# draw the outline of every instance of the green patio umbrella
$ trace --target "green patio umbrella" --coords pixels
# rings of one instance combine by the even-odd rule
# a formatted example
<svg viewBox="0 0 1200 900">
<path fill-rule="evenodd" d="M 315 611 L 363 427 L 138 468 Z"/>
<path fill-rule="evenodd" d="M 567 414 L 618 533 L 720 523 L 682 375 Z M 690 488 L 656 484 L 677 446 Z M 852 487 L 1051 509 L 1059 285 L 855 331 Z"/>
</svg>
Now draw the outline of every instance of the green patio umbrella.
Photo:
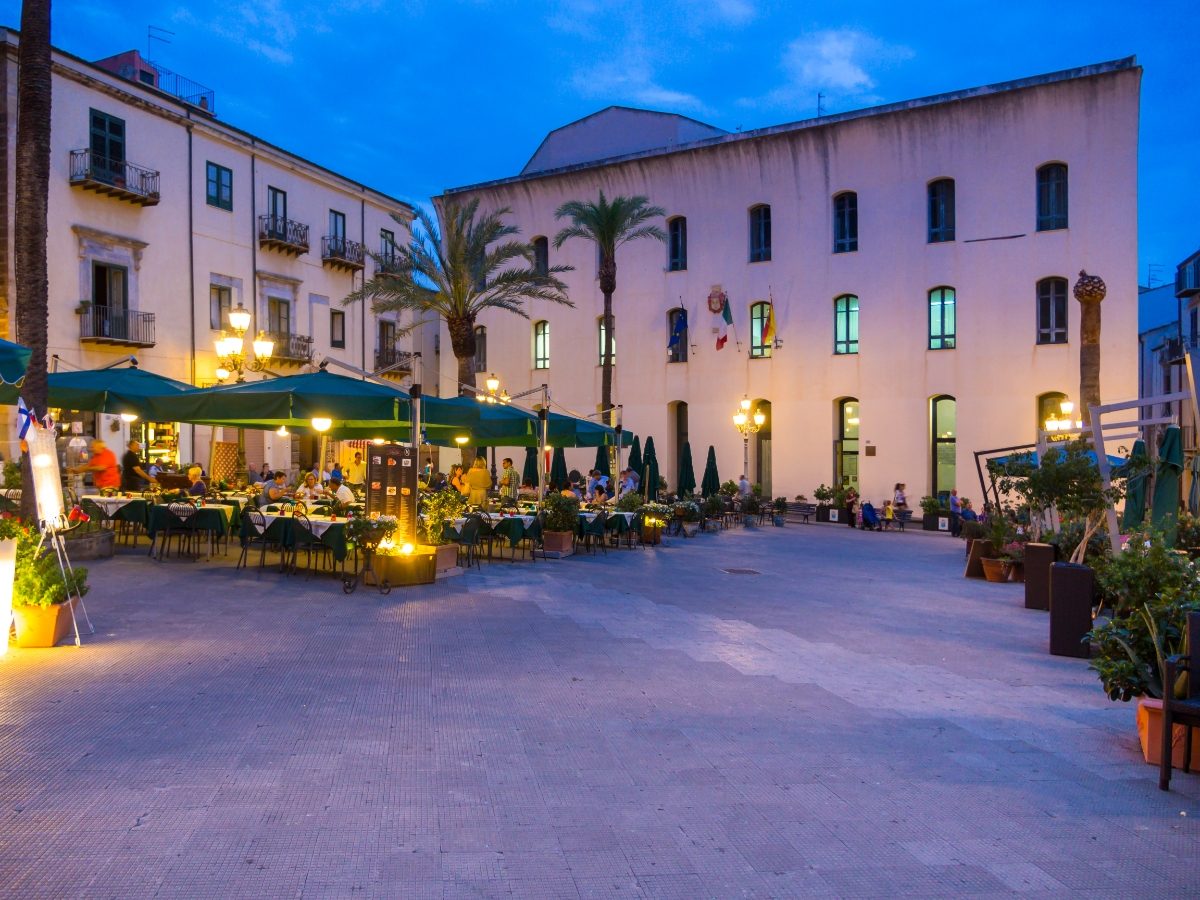
<svg viewBox="0 0 1200 900">
<path fill-rule="evenodd" d="M 525 447 L 525 457 L 522 474 L 522 484 L 528 483 L 536 488 L 539 484 L 540 480 L 539 476 L 538 455 L 538 450 L 534 447 Z"/>
<path fill-rule="evenodd" d="M 1163 533 L 1165 545 L 1172 548 L 1176 542 L 1180 494 L 1180 474 L 1183 468 L 1183 454 L 1179 426 L 1171 425 L 1166 429 L 1160 442 L 1151 513 L 1151 523 L 1154 529 Z"/>
<path fill-rule="evenodd" d="M 696 486 L 690 442 L 685 442 L 680 454 L 679 467 L 679 475 L 677 489 L 680 496 L 692 494 L 695 490 Z"/>
<path fill-rule="evenodd" d="M 561 490 L 568 486 L 569 478 L 563 447 L 556 447 L 553 452 L 549 476 L 549 485 L 552 489 Z"/>
<path fill-rule="evenodd" d="M 596 456 L 593 468 L 599 471 L 600 475 L 608 477 L 611 481 L 612 475 L 610 465 L 608 448 L 601 446 L 597 448 Z"/>
<path fill-rule="evenodd" d="M 15 343 L 0 339 L 0 382 L 6 385 L 20 385 L 24 378 L 28 367 L 32 351 L 28 348 Z M 15 404 L 15 399 L 11 402 Z"/>
<path fill-rule="evenodd" d="M 642 470 L 644 464 L 640 438 L 636 435 L 633 440 L 632 445 L 628 459 L 627 467 L 637 475 L 638 479 L 642 478 L 644 474 Z"/>
<path fill-rule="evenodd" d="M 704 497 L 708 497 L 714 494 L 719 493 L 720 487 L 715 450 L 714 446 L 710 445 L 705 468 L 701 484 L 701 492 Z"/>
<path fill-rule="evenodd" d="M 653 438 L 648 436 L 643 456 L 641 489 L 648 500 L 656 500 L 659 488 L 659 470 Z"/>
<path fill-rule="evenodd" d="M 1145 442 L 1139 439 L 1134 444 L 1128 462 L 1113 474 L 1119 475 L 1125 474 L 1127 484 L 1124 510 L 1121 522 L 1121 530 L 1127 532 L 1140 529 L 1144 523 L 1147 497 L 1147 482 L 1150 475 Z"/>
<path fill-rule="evenodd" d="M 1188 507 L 1189 511 L 1193 516 L 1200 515 L 1200 454 L 1193 454 L 1190 466 L 1190 485 L 1188 503 Z"/>
</svg>

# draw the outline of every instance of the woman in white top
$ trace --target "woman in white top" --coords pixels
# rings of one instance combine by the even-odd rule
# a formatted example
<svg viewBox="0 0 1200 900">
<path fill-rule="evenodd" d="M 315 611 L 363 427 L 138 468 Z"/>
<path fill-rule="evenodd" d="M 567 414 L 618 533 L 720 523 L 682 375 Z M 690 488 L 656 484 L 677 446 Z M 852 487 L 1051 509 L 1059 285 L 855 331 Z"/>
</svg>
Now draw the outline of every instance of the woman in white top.
<svg viewBox="0 0 1200 900">
<path fill-rule="evenodd" d="M 323 489 L 317 486 L 316 477 L 312 472 L 308 472 L 305 476 L 303 485 L 298 488 L 295 495 L 297 499 L 308 502 L 320 499 L 325 495 Z"/>
<path fill-rule="evenodd" d="M 906 485 L 903 483 L 896 483 L 894 488 L 893 507 L 898 511 L 902 510 L 907 508 L 905 489 Z"/>
</svg>

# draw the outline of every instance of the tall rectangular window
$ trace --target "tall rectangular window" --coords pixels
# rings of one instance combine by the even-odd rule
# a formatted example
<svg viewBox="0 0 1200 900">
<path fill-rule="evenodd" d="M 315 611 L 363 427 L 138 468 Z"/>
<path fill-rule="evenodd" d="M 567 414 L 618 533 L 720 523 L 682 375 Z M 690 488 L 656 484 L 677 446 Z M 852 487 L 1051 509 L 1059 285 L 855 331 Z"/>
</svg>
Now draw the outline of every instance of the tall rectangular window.
<svg viewBox="0 0 1200 900">
<path fill-rule="evenodd" d="M 533 353 L 535 369 L 548 369 L 550 365 L 550 327 L 548 322 L 543 320 L 535 323 L 533 327 Z"/>
<path fill-rule="evenodd" d="M 212 162 L 206 162 L 206 201 L 208 205 L 229 211 L 233 210 L 232 193 L 232 170 Z"/>
<path fill-rule="evenodd" d="M 277 335 L 291 335 L 291 321 L 290 316 L 291 304 L 288 299 L 272 297 L 268 299 L 268 331 Z"/>
<path fill-rule="evenodd" d="M 230 327 L 228 316 L 231 309 L 232 294 L 231 287 L 213 284 L 210 287 L 210 327 L 214 330 L 223 330 Z"/>
<path fill-rule="evenodd" d="M 474 360 L 476 372 L 481 372 L 487 370 L 487 330 L 485 326 L 478 326 L 474 329 L 475 345 L 475 353 Z"/>
<path fill-rule="evenodd" d="M 749 258 L 750 262 L 770 261 L 772 252 L 771 219 L 771 209 L 769 205 L 763 204 L 751 208 L 749 213 L 750 227 L 750 249 Z"/>
<path fill-rule="evenodd" d="M 928 293 L 929 307 L 929 349 L 953 349 L 956 345 L 956 300 L 955 289 L 948 287 L 938 287 Z"/>
<path fill-rule="evenodd" d="M 1058 344 L 1067 343 L 1068 339 L 1067 323 L 1068 305 L 1067 280 L 1059 277 L 1041 279 L 1037 284 L 1037 344 Z"/>
<path fill-rule="evenodd" d="M 534 270 L 537 275 L 547 275 L 549 270 L 548 248 L 548 239 L 544 236 L 537 236 L 532 240 L 532 244 L 534 257 Z"/>
<path fill-rule="evenodd" d="M 674 271 L 687 270 L 687 223 L 685 217 L 679 216 L 668 221 L 668 271 Z"/>
<path fill-rule="evenodd" d="M 857 354 L 859 349 L 859 297 L 852 295 L 844 295 L 835 299 L 835 354 L 842 355 Z"/>
<path fill-rule="evenodd" d="M 346 219 L 343 213 L 330 209 L 329 214 L 329 243 L 331 251 L 337 253 L 346 253 Z"/>
<path fill-rule="evenodd" d="M 395 350 L 396 336 L 396 327 L 394 322 L 380 319 L 377 323 L 377 333 L 378 343 L 377 350 L 385 352 L 389 352 Z"/>
<path fill-rule="evenodd" d="M 1068 228 L 1068 170 L 1066 165 L 1059 163 L 1051 163 L 1037 169 L 1037 231 L 1044 231 Z"/>
<path fill-rule="evenodd" d="M 94 307 L 106 309 L 110 312 L 122 312 L 127 308 L 128 290 L 128 272 L 125 267 L 98 263 L 93 264 L 93 292 L 92 301 Z"/>
<path fill-rule="evenodd" d="M 92 108 L 89 115 L 90 129 L 91 170 L 94 177 L 110 183 L 125 177 L 126 141 L 124 120 Z"/>
<path fill-rule="evenodd" d="M 955 181 L 947 178 L 935 180 L 928 185 L 928 243 L 949 242 L 955 240 Z"/>
<path fill-rule="evenodd" d="M 853 252 L 857 250 L 858 225 L 857 218 L 857 197 L 856 192 L 842 192 L 834 197 L 834 217 L 833 221 L 834 239 L 833 253 Z"/>
<path fill-rule="evenodd" d="M 268 185 L 267 214 L 279 223 L 279 227 L 284 228 L 283 224 L 287 218 L 287 195 L 285 191 Z"/>
<path fill-rule="evenodd" d="M 762 301 L 751 304 L 750 311 L 751 337 L 750 344 L 750 358 L 767 358 L 771 357 L 774 340 L 772 321 L 772 306 L 769 302 Z"/>
<path fill-rule="evenodd" d="M 394 231 L 386 229 L 380 229 L 380 255 L 385 262 L 394 264 L 397 250 Z"/>
<path fill-rule="evenodd" d="M 346 344 L 345 339 L 345 312 L 341 310 L 330 310 L 330 347 L 335 348 L 344 349 Z"/>
</svg>

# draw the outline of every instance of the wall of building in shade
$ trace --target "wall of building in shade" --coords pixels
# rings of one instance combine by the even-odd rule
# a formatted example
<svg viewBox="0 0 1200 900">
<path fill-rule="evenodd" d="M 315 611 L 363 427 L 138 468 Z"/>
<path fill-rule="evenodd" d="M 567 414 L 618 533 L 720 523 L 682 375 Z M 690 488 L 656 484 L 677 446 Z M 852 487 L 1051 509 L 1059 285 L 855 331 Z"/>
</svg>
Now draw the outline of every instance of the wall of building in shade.
<svg viewBox="0 0 1200 900">
<path fill-rule="evenodd" d="M 63 367 L 96 368 L 133 354 L 147 370 L 199 385 L 215 383 L 217 362 L 213 342 L 227 323 L 213 305 L 244 306 L 253 316 L 246 344 L 261 330 L 277 332 L 272 371 L 296 372 L 301 356 L 334 357 L 371 371 L 413 349 L 433 353 L 418 337 L 389 341 L 396 314 L 377 315 L 359 305 L 342 307 L 343 298 L 374 273 L 387 230 L 403 245 L 413 213 L 410 205 L 322 167 L 219 120 L 206 107 L 184 101 L 139 80 L 136 69 L 147 65 L 135 51 L 93 64 L 56 49 L 53 56 L 53 110 L 48 242 L 50 285 L 49 353 L 61 356 Z M 13 243 L 18 33 L 0 30 L 0 96 L 7 130 L 0 179 L 6 237 L 0 248 L 0 310 L 6 337 L 19 340 L 10 310 L 14 294 Z M 294 441 L 267 433 L 250 433 L 250 463 L 289 467 L 295 454 Z M 183 428 L 179 460 L 207 463 L 210 438 L 233 440 L 208 428 Z M 260 218 L 270 213 L 271 188 L 286 193 L 286 213 L 277 217 L 307 227 L 307 232 Z M 106 416 L 96 427 L 112 445 L 125 440 L 130 429 Z M 289 248 L 272 237 L 307 239 L 307 249 Z"/>
<path fill-rule="evenodd" d="M 768 408 L 767 431 L 753 440 L 749 475 L 776 495 L 794 496 L 857 471 L 860 491 L 878 503 L 903 481 L 912 497 L 952 485 L 978 496 L 972 451 L 1033 441 L 1043 395 L 1058 393 L 1079 399 L 1079 307 L 1067 294 L 1065 333 L 1050 339 L 1038 317 L 1038 282 L 1049 296 L 1073 284 L 1082 268 L 1104 277 L 1109 291 L 1103 305 L 1102 396 L 1107 402 L 1137 396 L 1137 142 L 1141 70 L 1130 59 L 1083 69 L 810 122 L 619 155 L 605 142 L 608 158 L 448 191 L 438 202 L 479 198 L 484 209 L 507 206 L 524 237 L 553 237 L 562 224 L 553 213 L 565 200 L 640 194 L 687 223 L 686 269 L 672 265 L 672 247 L 649 240 L 625 245 L 617 256 L 615 393 L 626 429 L 655 437 L 666 478 L 674 485 L 680 442 L 688 438 L 698 468 L 710 443 L 716 447 L 722 478 L 736 477 L 742 469 L 742 442 L 730 419 L 743 395 Z M 578 412 L 593 412 L 600 394 L 598 319 L 603 309 L 594 247 L 574 239 L 549 254 L 549 263 L 575 266 L 566 278 L 574 309 L 535 302 L 529 321 L 505 314 L 486 314 L 487 366 L 514 393 L 548 381 L 555 401 Z M 1066 226 L 1039 231 L 1037 172 L 1048 164 L 1065 164 L 1069 189 Z M 930 243 L 930 184 L 953 178 L 953 239 Z M 835 345 L 835 302 L 848 295 L 859 300 L 857 353 Z M 838 194 L 856 193 L 857 241 L 853 250 L 834 252 Z M 777 342 L 758 358 L 751 355 L 751 307 L 772 301 Z M 931 340 L 931 291 L 954 288 L 953 340 Z M 734 323 L 730 342 L 718 352 L 707 299 L 716 287 L 729 296 Z M 770 204 L 770 261 L 751 261 L 753 207 Z M 670 310 L 688 310 L 688 361 L 669 362 Z M 538 320 L 550 323 L 549 367 L 534 368 L 534 329 Z M 841 443 L 843 423 L 857 418 L 857 445 Z M 443 394 L 454 379 L 453 356 L 442 358 Z M 569 461 L 583 469 L 595 454 L 578 450 Z M 614 129 L 629 124 L 620 109 L 607 111 Z M 556 152 L 561 158 L 578 158 L 574 147 Z M 570 125 L 552 136 L 570 142 Z"/>
</svg>

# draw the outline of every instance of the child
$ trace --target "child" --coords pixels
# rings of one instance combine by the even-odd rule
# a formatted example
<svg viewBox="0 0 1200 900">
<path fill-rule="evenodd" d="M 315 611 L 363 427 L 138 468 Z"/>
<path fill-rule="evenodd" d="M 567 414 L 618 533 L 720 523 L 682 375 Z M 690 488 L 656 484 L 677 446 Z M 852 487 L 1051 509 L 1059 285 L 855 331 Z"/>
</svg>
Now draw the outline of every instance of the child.
<svg viewBox="0 0 1200 900">
<path fill-rule="evenodd" d="M 891 530 L 894 520 L 894 508 L 892 500 L 885 500 L 883 511 L 883 530 Z"/>
</svg>

